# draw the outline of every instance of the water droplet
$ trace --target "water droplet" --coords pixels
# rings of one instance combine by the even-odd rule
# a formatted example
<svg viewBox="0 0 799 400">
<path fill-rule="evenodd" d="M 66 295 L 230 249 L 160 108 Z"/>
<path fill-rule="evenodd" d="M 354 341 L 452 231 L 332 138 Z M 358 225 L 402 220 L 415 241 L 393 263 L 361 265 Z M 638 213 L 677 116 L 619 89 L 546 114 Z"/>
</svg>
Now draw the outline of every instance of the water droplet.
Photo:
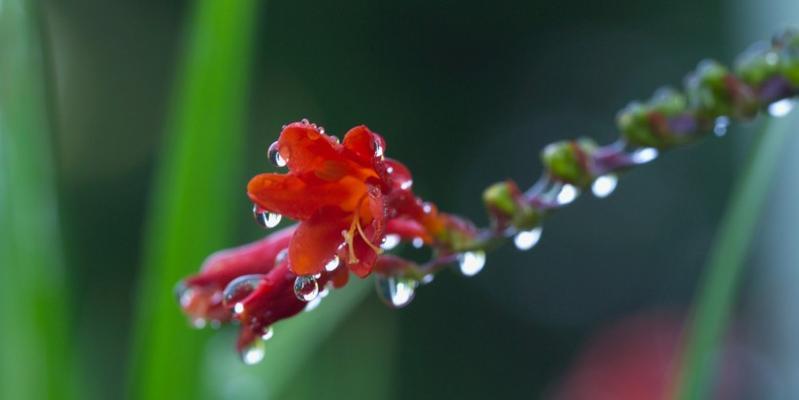
<svg viewBox="0 0 799 400">
<path fill-rule="evenodd" d="M 423 276 L 420 282 L 421 284 L 426 285 L 434 281 L 434 274 L 428 274 L 424 276 Z"/>
<path fill-rule="evenodd" d="M 393 308 L 401 308 L 407 305 L 413 300 L 418 283 L 414 280 L 407 278 L 377 274 L 375 277 L 375 285 L 378 296 L 388 305 Z"/>
<path fill-rule="evenodd" d="M 326 263 L 325 268 L 326 271 L 331 272 L 338 268 L 340 261 L 338 256 L 334 256 L 331 260 Z"/>
<path fill-rule="evenodd" d="M 374 156 L 381 159 L 384 158 L 384 150 L 382 145 L 379 140 L 375 140 L 374 143 Z"/>
<path fill-rule="evenodd" d="M 174 291 L 175 295 L 180 306 L 185 309 L 191 304 L 192 299 L 194 295 L 194 290 L 188 286 L 187 286 L 185 282 L 181 281 L 175 286 Z"/>
<path fill-rule="evenodd" d="M 259 338 L 254 339 L 254 340 L 241 350 L 240 355 L 243 362 L 248 365 L 253 365 L 258 363 L 262 361 L 264 357 L 265 353 L 265 341 Z"/>
<path fill-rule="evenodd" d="M 530 230 L 522 231 L 516 234 L 514 238 L 514 244 L 517 249 L 524 251 L 528 250 L 532 248 L 539 242 L 542 232 L 542 227 L 537 227 Z"/>
<path fill-rule="evenodd" d="M 281 168 L 287 166 L 287 160 L 280 154 L 278 146 L 278 142 L 276 141 L 269 146 L 267 154 L 270 161 L 274 166 Z"/>
<path fill-rule="evenodd" d="M 655 148 L 641 148 L 634 151 L 631 155 L 631 159 L 634 163 L 639 164 L 644 164 L 650 162 L 654 160 L 658 157 L 659 151 Z"/>
<path fill-rule="evenodd" d="M 296 297 L 300 300 L 306 302 L 314 300 L 319 295 L 319 287 L 316 277 L 309 275 L 304 276 L 297 276 L 294 283 L 294 292 Z"/>
<path fill-rule="evenodd" d="M 559 205 L 566 205 L 572 203 L 579 196 L 580 192 L 578 188 L 573 185 L 569 184 L 563 184 L 558 193 L 556 197 L 556 200 Z"/>
<path fill-rule="evenodd" d="M 267 341 L 271 339 L 274 335 L 274 331 L 272 327 L 270 326 L 265 329 L 263 334 L 262 334 L 261 338 L 263 341 Z"/>
<path fill-rule="evenodd" d="M 716 136 L 719 137 L 726 135 L 728 128 L 730 124 L 730 118 L 725 116 L 719 116 L 715 121 L 713 131 Z"/>
<path fill-rule="evenodd" d="M 288 248 L 285 248 L 280 250 L 277 254 L 275 258 L 275 265 L 278 265 L 282 263 L 287 259 L 288 255 Z"/>
<path fill-rule="evenodd" d="M 207 321 L 203 318 L 198 318 L 193 318 L 191 321 L 191 325 L 196 329 L 202 329 L 206 327 Z"/>
<path fill-rule="evenodd" d="M 322 300 L 322 296 L 317 296 L 317 297 L 307 303 L 304 309 L 305 312 L 309 312 L 314 310 L 315 309 L 320 305 Z"/>
<path fill-rule="evenodd" d="M 279 214 L 270 212 L 265 210 L 261 208 L 257 205 L 253 205 L 253 215 L 255 219 L 258 224 L 265 228 L 273 228 L 277 226 L 280 222 L 283 217 Z"/>
<path fill-rule="evenodd" d="M 239 303 L 242 300 L 256 289 L 264 279 L 264 275 L 258 274 L 250 274 L 237 277 L 228 284 L 223 291 L 223 304 L 229 308 L 233 303 L 234 310 L 237 314 L 242 312 L 241 311 L 235 310 L 241 306 L 243 312 L 243 304 Z"/>
<path fill-rule="evenodd" d="M 776 117 L 783 117 L 792 111 L 795 105 L 795 100 L 788 98 L 777 101 L 773 103 L 768 106 L 768 112 L 771 116 Z"/>
<path fill-rule="evenodd" d="M 236 302 L 233 308 L 235 314 L 242 314 L 244 311 L 244 304 L 241 302 Z"/>
<path fill-rule="evenodd" d="M 401 237 L 397 234 L 387 234 L 384 238 L 382 242 L 380 247 L 385 250 L 391 250 L 395 248 L 401 241 Z"/>
<path fill-rule="evenodd" d="M 466 276 L 474 276 L 482 270 L 485 264 L 486 256 L 484 251 L 470 251 L 458 255 L 458 261 L 461 273 Z"/>
<path fill-rule="evenodd" d="M 593 183 L 591 188 L 594 195 L 599 198 L 604 198 L 608 196 L 613 193 L 616 188 L 618 183 L 618 179 L 616 175 L 612 174 L 606 174 L 608 175 L 603 175 L 595 179 Z"/>
<path fill-rule="evenodd" d="M 424 244 L 424 240 L 420 237 L 415 237 L 412 241 L 412 246 L 415 248 L 421 248 Z"/>
</svg>

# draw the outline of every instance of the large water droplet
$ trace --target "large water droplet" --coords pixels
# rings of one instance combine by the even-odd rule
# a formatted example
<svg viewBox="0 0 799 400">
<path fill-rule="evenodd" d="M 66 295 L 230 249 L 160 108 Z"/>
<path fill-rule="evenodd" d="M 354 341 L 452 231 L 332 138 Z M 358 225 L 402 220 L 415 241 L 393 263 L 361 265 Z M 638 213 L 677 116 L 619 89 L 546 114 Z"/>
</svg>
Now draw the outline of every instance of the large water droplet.
<svg viewBox="0 0 799 400">
<path fill-rule="evenodd" d="M 470 251 L 458 255 L 458 262 L 461 273 L 466 276 L 473 276 L 480 272 L 484 268 L 486 257 L 485 252 L 481 251 Z"/>
<path fill-rule="evenodd" d="M 771 116 L 776 117 L 783 117 L 792 111 L 795 106 L 795 100 L 788 98 L 777 101 L 773 103 L 768 106 L 768 112 Z"/>
<path fill-rule="evenodd" d="M 223 291 L 223 303 L 227 308 L 232 306 L 236 308 L 240 306 L 243 308 L 243 304 L 238 303 L 255 290 L 264 280 L 264 275 L 258 274 L 251 274 L 237 277 L 228 284 Z M 244 310 L 239 311 L 234 309 L 234 312 L 239 313 Z"/>
<path fill-rule="evenodd" d="M 283 158 L 279 151 L 278 141 L 276 141 L 269 146 L 267 155 L 271 163 L 277 167 L 281 168 L 287 166 L 287 160 Z"/>
<path fill-rule="evenodd" d="M 580 195 L 580 190 L 576 186 L 569 184 L 563 184 L 556 196 L 556 200 L 559 205 L 566 205 L 571 203 Z"/>
<path fill-rule="evenodd" d="M 331 272 L 337 269 L 340 263 L 340 260 L 338 256 L 334 256 L 331 260 L 326 263 L 325 268 L 326 271 Z"/>
<path fill-rule="evenodd" d="M 715 119 L 713 131 L 716 136 L 719 137 L 726 135 L 728 128 L 730 124 L 730 118 L 726 116 L 721 116 Z"/>
<path fill-rule="evenodd" d="M 593 183 L 591 188 L 594 195 L 599 198 L 604 198 L 610 195 L 616 188 L 618 183 L 618 177 L 614 174 L 606 174 L 608 175 L 603 175 L 595 179 Z"/>
<path fill-rule="evenodd" d="M 312 275 L 308 275 L 304 276 L 297 276 L 294 283 L 294 292 L 296 297 L 300 300 L 306 302 L 314 300 L 319 295 L 319 286 L 316 277 Z"/>
<path fill-rule="evenodd" d="M 264 357 L 266 348 L 264 340 L 257 338 L 254 340 L 241 350 L 240 356 L 243 362 L 248 365 L 253 365 L 258 363 L 262 361 Z"/>
<path fill-rule="evenodd" d="M 537 227 L 530 230 L 522 231 L 516 234 L 514 238 L 514 244 L 517 249 L 524 251 L 528 250 L 532 248 L 539 242 L 542 232 L 542 227 Z"/>
<path fill-rule="evenodd" d="M 270 212 L 261 208 L 257 205 L 253 205 L 253 215 L 255 219 L 258 224 L 265 228 L 273 228 L 277 226 L 280 222 L 283 217 L 279 214 Z"/>
<path fill-rule="evenodd" d="M 388 305 L 393 308 L 400 308 L 406 306 L 413 300 L 418 283 L 414 280 L 403 277 L 389 276 L 378 274 L 375 277 L 375 285 L 378 296 Z"/>
<path fill-rule="evenodd" d="M 380 247 L 384 250 L 391 250 L 395 248 L 401 241 L 401 237 L 397 234 L 387 234 L 384 238 L 382 242 Z"/>
<path fill-rule="evenodd" d="M 648 147 L 646 148 L 641 148 L 634 151 L 631 155 L 631 159 L 634 163 L 639 164 L 644 164 L 652 161 L 656 159 L 659 155 L 659 151 L 655 148 Z"/>
</svg>

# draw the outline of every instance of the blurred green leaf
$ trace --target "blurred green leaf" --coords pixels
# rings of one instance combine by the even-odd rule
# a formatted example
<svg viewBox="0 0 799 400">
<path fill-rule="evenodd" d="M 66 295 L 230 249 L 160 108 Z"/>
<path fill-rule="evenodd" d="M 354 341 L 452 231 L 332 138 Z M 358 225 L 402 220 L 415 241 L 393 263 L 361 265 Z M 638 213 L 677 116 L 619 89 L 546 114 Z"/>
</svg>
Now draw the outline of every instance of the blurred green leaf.
<svg viewBox="0 0 799 400">
<path fill-rule="evenodd" d="M 788 137 L 799 120 L 796 112 L 784 119 L 772 119 L 757 139 L 750 160 L 741 177 L 725 213 L 707 263 L 705 275 L 698 290 L 691 323 L 682 357 L 675 393 L 675 399 L 704 399 L 711 398 L 709 390 L 712 386 L 717 358 L 732 308 L 735 304 L 736 294 L 748 252 L 764 202 L 769 192 L 771 181 Z"/>
<path fill-rule="evenodd" d="M 252 0 L 230 1 L 200 0 L 196 5 L 183 67 L 178 73 L 175 101 L 157 179 L 146 237 L 145 262 L 138 294 L 138 313 L 132 356 L 131 397 L 145 399 L 196 398 L 200 387 L 198 383 L 202 344 L 208 334 L 190 330 L 174 299 L 173 286 L 183 277 L 196 271 L 204 257 L 213 251 L 230 244 L 233 220 L 247 208 L 239 168 L 242 164 L 244 128 L 251 49 L 257 3 Z"/>
<path fill-rule="evenodd" d="M 56 195 L 55 178 L 45 62 L 37 1 L 7 0 L 0 3 L 0 328 L 0 399 L 51 399 L 72 397 L 75 369 L 70 367 L 70 336 L 68 306 L 70 302 L 65 289 Z"/>
</svg>

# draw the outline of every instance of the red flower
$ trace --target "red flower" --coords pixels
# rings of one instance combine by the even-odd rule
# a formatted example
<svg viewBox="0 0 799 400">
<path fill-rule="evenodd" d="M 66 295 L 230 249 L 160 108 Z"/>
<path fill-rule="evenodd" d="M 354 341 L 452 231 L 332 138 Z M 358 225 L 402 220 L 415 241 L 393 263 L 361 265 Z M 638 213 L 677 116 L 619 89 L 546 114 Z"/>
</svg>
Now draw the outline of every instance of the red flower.
<svg viewBox="0 0 799 400">
<path fill-rule="evenodd" d="M 210 320 L 214 324 L 238 320 L 242 327 L 238 348 L 244 352 L 277 321 L 294 315 L 306 308 L 319 292 L 326 293 L 326 286 L 340 287 L 346 284 L 350 270 L 360 277 L 367 277 L 376 267 L 382 275 L 401 275 L 406 268 L 416 268 L 414 263 L 390 255 L 377 264 L 383 241 L 388 233 L 400 240 L 436 246 L 439 253 L 451 253 L 455 242 L 474 235 L 474 227 L 457 218 L 438 212 L 436 207 L 417 198 L 411 191 L 411 174 L 403 164 L 384 157 L 386 145 L 382 137 L 362 125 L 351 129 L 341 142 L 315 125 L 304 120 L 285 126 L 278 140 L 270 148 L 270 157 L 279 166 L 288 166 L 287 174 L 264 173 L 255 177 L 248 183 L 248 196 L 255 204 L 256 214 L 278 214 L 299 221 L 297 225 L 274 233 L 258 242 L 214 254 L 206 260 L 200 273 L 185 280 L 180 286 L 180 303 L 185 313 L 199 326 Z"/>
<path fill-rule="evenodd" d="M 385 196 L 408 179 L 409 175 L 401 175 L 399 179 L 393 179 L 388 168 L 395 166 L 394 171 L 408 171 L 397 162 L 384 160 L 385 141 L 363 125 L 351 129 L 340 144 L 335 137 L 325 135 L 317 126 L 306 122 L 297 122 L 286 126 L 272 150 L 285 162 L 289 170 L 288 174 L 267 173 L 256 176 L 248 183 L 248 195 L 255 204 L 269 212 L 280 214 L 301 222 L 289 246 L 289 267 L 296 275 L 312 275 L 322 272 L 326 264 L 340 255 L 352 271 L 362 277 L 368 275 L 380 251 L 379 246 L 386 229 L 386 216 Z"/>
</svg>

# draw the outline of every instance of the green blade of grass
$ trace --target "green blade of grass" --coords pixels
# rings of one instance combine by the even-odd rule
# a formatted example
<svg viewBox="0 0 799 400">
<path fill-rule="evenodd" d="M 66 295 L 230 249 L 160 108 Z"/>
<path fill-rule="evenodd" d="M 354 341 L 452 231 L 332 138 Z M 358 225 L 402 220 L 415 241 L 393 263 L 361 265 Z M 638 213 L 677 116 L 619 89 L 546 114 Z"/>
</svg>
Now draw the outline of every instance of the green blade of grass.
<svg viewBox="0 0 799 400">
<path fill-rule="evenodd" d="M 70 368 L 70 330 L 62 257 L 57 208 L 50 116 L 48 108 L 45 65 L 37 2 L 21 0 L 7 0 L 0 3 L 0 399 L 53 399 L 71 397 L 74 368 Z"/>
<path fill-rule="evenodd" d="M 687 333 L 674 393 L 674 399 L 688 400 L 713 398 L 709 396 L 713 381 L 714 365 L 733 306 L 748 251 L 764 201 L 769 191 L 770 183 L 791 128 L 797 126 L 798 117 L 795 113 L 788 118 L 770 120 L 763 132 L 757 139 L 751 158 L 742 175 L 725 213 L 707 263 L 706 271 L 698 289 L 691 323 Z"/>
<path fill-rule="evenodd" d="M 172 114 L 159 169 L 146 238 L 145 258 L 138 295 L 137 321 L 132 354 L 131 397 L 145 399 L 196 398 L 200 387 L 198 383 L 201 348 L 207 334 L 190 330 L 174 299 L 173 288 L 179 279 L 196 271 L 203 258 L 212 252 L 230 244 L 234 217 L 246 208 L 239 168 L 243 164 L 242 157 L 247 90 L 251 56 L 251 48 L 257 4 L 254 0 L 229 1 L 201 0 L 195 6 L 188 44 L 182 68 L 179 72 Z"/>
</svg>

